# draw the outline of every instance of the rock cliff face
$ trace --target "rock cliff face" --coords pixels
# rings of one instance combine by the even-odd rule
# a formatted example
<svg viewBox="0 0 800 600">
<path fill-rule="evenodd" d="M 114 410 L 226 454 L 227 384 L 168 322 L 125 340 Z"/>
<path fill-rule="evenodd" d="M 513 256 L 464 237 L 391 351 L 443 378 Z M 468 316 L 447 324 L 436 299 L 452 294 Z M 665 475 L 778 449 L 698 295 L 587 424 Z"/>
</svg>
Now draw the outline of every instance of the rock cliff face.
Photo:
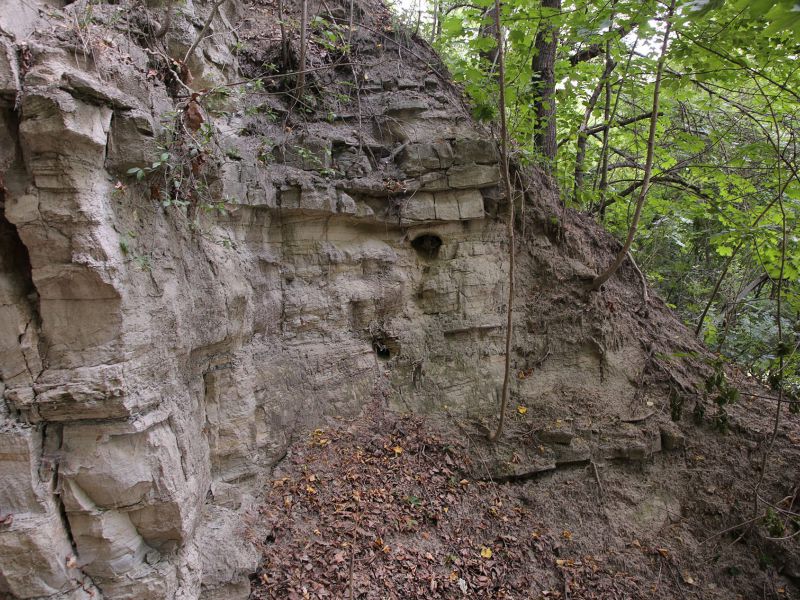
<svg viewBox="0 0 800 600">
<path fill-rule="evenodd" d="M 444 403 L 473 408 L 491 398 L 500 368 L 507 251 L 502 224 L 490 216 L 499 203 L 497 151 L 489 135 L 466 117 L 456 93 L 421 57 L 405 56 L 389 36 L 358 27 L 353 45 L 359 64 L 309 73 L 309 94 L 294 102 L 276 86 L 230 85 L 262 66 L 233 54 L 237 38 L 229 23 L 247 23 L 241 7 L 228 2 L 214 18 L 198 50 L 186 62 L 188 88 L 176 80 L 166 57 L 183 58 L 213 6 L 189 3 L 176 10 L 163 41 L 148 34 L 162 11 L 129 16 L 130 5 L 13 3 L 0 20 L 0 207 L 0 386 L 4 400 L 0 407 L 0 518 L 0 591 L 13 597 L 204 598 L 246 597 L 256 556 L 244 540 L 242 519 L 251 495 L 296 431 L 329 416 L 353 415 L 369 397 L 387 362 L 403 401 L 418 408 Z M 361 19 L 372 29 L 386 25 L 384 13 Z M 252 52 L 269 51 L 261 32 Z M 147 167 L 139 181 L 128 170 Z M 196 107 L 202 126 L 188 120 Z M 197 104 L 187 95 L 204 89 Z"/>
<path fill-rule="evenodd" d="M 472 121 L 431 50 L 394 27 L 385 9 L 357 2 L 351 31 L 347 5 L 312 4 L 304 92 L 297 94 L 297 7 L 283 6 L 289 44 L 282 46 L 276 6 L 187 2 L 173 8 L 51 0 L 6 1 L 0 19 L 0 477 L 0 594 L 12 598 L 246 598 L 258 555 L 250 542 L 259 529 L 249 512 L 269 472 L 295 438 L 327 418 L 354 416 L 371 397 L 387 394 L 395 408 L 483 416 L 493 413 L 502 372 L 508 252 L 496 147 L 489 132 Z M 655 351 L 703 352 L 658 300 L 637 316 L 639 279 L 625 266 L 605 296 L 587 294 L 579 282 L 604 265 L 615 245 L 587 220 L 563 211 L 546 179 L 520 176 L 520 244 L 513 396 L 539 418 L 538 440 L 519 468 L 572 464 L 594 457 L 639 461 L 684 444 L 661 388 L 658 417 L 645 423 L 637 416 L 654 404 L 641 385 L 667 381 L 673 393 L 692 394 L 692 375 Z"/>
</svg>

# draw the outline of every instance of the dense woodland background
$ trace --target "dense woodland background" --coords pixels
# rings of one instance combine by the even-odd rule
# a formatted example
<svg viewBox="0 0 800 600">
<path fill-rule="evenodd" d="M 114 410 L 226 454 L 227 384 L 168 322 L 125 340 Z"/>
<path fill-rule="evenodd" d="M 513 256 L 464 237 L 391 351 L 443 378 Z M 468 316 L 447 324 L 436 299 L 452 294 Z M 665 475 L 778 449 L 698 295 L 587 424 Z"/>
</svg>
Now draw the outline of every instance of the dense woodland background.
<svg viewBox="0 0 800 600">
<path fill-rule="evenodd" d="M 800 13 L 792 1 L 727 2 L 702 0 L 673 3 L 619 0 L 572 2 L 557 0 L 510 0 L 502 3 L 501 25 L 505 42 L 505 88 L 513 161 L 547 165 L 557 176 L 564 204 L 588 212 L 623 240 L 630 228 L 638 198 L 645 200 L 631 252 L 650 283 L 712 349 L 742 365 L 794 401 L 800 386 L 798 339 L 800 252 L 796 230 L 800 192 L 797 161 L 800 88 Z M 431 41 L 471 99 L 475 117 L 491 123 L 498 115 L 497 52 L 494 0 L 420 2 L 396 7 L 408 27 Z M 650 183 L 644 184 L 648 139 L 658 66 L 664 48 Z M 664 41 L 667 20 L 672 26 Z"/>
</svg>

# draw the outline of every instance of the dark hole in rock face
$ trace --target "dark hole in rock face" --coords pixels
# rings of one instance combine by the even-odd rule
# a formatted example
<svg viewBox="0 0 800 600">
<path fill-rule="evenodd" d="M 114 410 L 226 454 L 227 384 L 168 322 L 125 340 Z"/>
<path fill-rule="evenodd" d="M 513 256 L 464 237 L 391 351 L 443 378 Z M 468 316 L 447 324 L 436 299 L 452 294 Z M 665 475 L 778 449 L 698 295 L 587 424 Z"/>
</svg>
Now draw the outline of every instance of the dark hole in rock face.
<svg viewBox="0 0 800 600">
<path fill-rule="evenodd" d="M 35 290 L 32 278 L 31 265 L 27 247 L 24 246 L 15 227 L 3 215 L 5 196 L 5 192 L 0 185 L 0 272 L 14 279 L 19 279 L 18 283 L 27 295 Z"/>
<path fill-rule="evenodd" d="M 424 234 L 415 238 L 411 243 L 412 246 L 417 252 L 421 256 L 428 259 L 434 259 L 438 257 L 439 251 L 442 244 L 442 240 L 439 236 L 431 234 Z"/>
<path fill-rule="evenodd" d="M 373 339 L 372 346 L 375 351 L 378 358 L 384 360 L 389 360 L 391 357 L 391 350 L 384 340 L 378 339 Z"/>
</svg>

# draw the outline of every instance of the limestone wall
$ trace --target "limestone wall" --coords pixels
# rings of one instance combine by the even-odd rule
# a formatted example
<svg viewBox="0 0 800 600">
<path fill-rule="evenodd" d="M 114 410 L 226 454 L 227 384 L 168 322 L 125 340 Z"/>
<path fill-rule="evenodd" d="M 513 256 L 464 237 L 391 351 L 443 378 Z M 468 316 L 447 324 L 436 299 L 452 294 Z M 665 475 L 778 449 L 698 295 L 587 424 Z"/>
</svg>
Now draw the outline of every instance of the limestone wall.
<svg viewBox="0 0 800 600">
<path fill-rule="evenodd" d="M 291 439 L 327 417 L 352 415 L 387 381 L 399 406 L 476 408 L 492 397 L 501 369 L 507 247 L 502 223 L 493 217 L 501 203 L 496 149 L 488 134 L 467 117 L 455 92 L 425 65 L 362 35 L 363 68 L 352 76 L 359 91 L 346 113 L 327 118 L 323 105 L 301 120 L 264 119 L 267 107 L 287 107 L 285 96 L 238 87 L 202 113 L 214 134 L 196 205 L 164 207 L 165 166 L 138 182 L 126 171 L 150 165 L 161 154 L 170 122 L 185 126 L 188 93 L 161 71 L 153 52 L 181 58 L 203 24 L 211 5 L 188 2 L 176 15 L 164 41 L 136 36 L 163 13 L 155 9 L 129 19 L 127 4 L 24 4 L 0 18 L 0 411 L 0 595 L 16 598 L 245 598 L 255 561 L 256 526 L 246 518 L 250 500 Z M 230 2 L 213 21 L 212 35 L 189 61 L 194 91 L 242 79 L 229 25 L 247 15 Z M 199 205 L 213 203 L 224 210 L 204 211 Z"/>
</svg>

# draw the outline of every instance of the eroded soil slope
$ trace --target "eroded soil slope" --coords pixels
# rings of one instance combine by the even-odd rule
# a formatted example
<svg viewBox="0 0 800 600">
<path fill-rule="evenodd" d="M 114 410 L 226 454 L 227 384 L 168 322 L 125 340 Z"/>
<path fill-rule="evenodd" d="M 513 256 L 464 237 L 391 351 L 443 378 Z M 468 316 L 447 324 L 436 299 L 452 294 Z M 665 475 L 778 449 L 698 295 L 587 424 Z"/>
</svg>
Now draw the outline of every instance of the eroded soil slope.
<svg viewBox="0 0 800 600">
<path fill-rule="evenodd" d="M 767 549 L 750 543 L 736 543 L 733 536 L 714 529 L 713 507 L 733 500 L 723 472 L 733 465 L 719 462 L 713 470 L 701 464 L 725 460 L 706 444 L 703 457 L 688 448 L 682 477 L 662 459 L 648 464 L 574 464 L 518 482 L 494 482 L 482 441 L 444 423 L 387 412 L 376 403 L 360 418 L 316 430 L 293 447 L 290 456 L 277 470 L 254 522 L 267 529 L 263 539 L 253 539 L 263 552 L 263 561 L 253 576 L 253 598 L 581 598 L 590 599 L 755 598 L 796 598 L 796 589 L 776 573 Z M 689 489 L 696 489 L 696 500 L 681 508 Z M 514 447 L 525 441 L 516 435 L 505 442 Z M 648 499 L 648 488 L 659 490 L 658 501 Z M 665 487 L 663 480 L 675 476 L 673 484 Z"/>
</svg>

